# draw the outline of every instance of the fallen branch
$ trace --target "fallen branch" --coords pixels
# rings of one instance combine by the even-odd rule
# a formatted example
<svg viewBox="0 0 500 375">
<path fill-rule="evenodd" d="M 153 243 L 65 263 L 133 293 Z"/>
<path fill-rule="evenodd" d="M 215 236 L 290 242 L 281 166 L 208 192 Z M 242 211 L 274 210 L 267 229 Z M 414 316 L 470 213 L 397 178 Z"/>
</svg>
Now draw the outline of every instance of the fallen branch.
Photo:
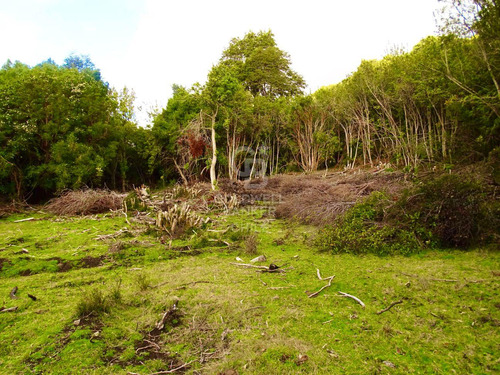
<svg viewBox="0 0 500 375">
<path fill-rule="evenodd" d="M 5 312 L 13 312 L 17 310 L 18 308 L 17 306 L 15 307 L 6 308 L 4 307 L 0 309 L 0 313 Z"/>
<path fill-rule="evenodd" d="M 265 308 L 265 306 L 255 306 L 257 307 L 252 307 L 242 311 L 242 313 L 248 312 L 249 311 L 258 309 L 263 308 Z"/>
<path fill-rule="evenodd" d="M 14 223 L 18 223 L 22 222 L 31 221 L 35 219 L 34 217 L 29 217 L 31 218 L 27 218 L 14 221 Z"/>
<path fill-rule="evenodd" d="M 364 308 L 365 308 L 365 304 L 358 298 L 352 295 L 339 291 L 340 292 L 338 292 L 341 296 L 346 297 L 353 299 L 357 302 Z"/>
<path fill-rule="evenodd" d="M 130 226 L 131 226 L 131 223 L 129 222 L 127 213 L 124 209 L 122 212 L 124 214 L 126 223 Z"/>
<path fill-rule="evenodd" d="M 20 298 L 16 296 L 17 290 L 18 292 L 18 287 L 16 286 L 11 290 L 10 294 L 10 298 L 13 299 L 17 299 Z"/>
<path fill-rule="evenodd" d="M 328 279 L 329 280 L 328 284 L 319 289 L 317 292 L 312 293 L 308 293 L 308 297 L 311 298 L 315 297 L 322 291 L 327 288 L 331 286 L 332 281 L 335 276 L 331 276 L 331 277 L 325 279 L 321 279 L 324 280 Z"/>
<path fill-rule="evenodd" d="M 175 302 L 171 308 L 164 313 L 160 321 L 155 324 L 155 328 L 161 331 L 164 327 L 170 316 L 174 314 L 178 309 L 177 306 L 177 302 Z"/>
<path fill-rule="evenodd" d="M 256 268 L 261 269 L 268 270 L 270 269 L 266 266 L 258 266 L 250 264 L 238 263 L 230 263 L 230 264 L 242 267 L 249 268 Z"/>
<path fill-rule="evenodd" d="M 398 301 L 392 302 L 388 307 L 377 312 L 376 314 L 379 315 L 390 310 L 393 307 L 398 304 L 400 304 L 404 302 L 401 300 Z"/>
<path fill-rule="evenodd" d="M 176 368 L 169 370 L 152 373 L 149 375 L 157 375 L 174 373 L 175 372 L 182 369 L 187 366 L 194 362 L 195 362 L 199 360 L 195 359 L 180 366 Z"/>
<path fill-rule="evenodd" d="M 186 288 L 187 286 L 194 285 L 202 283 L 213 283 L 210 281 L 206 281 L 202 280 L 200 281 L 196 281 L 184 284 L 181 285 L 174 289 L 175 290 L 187 289 Z"/>
</svg>

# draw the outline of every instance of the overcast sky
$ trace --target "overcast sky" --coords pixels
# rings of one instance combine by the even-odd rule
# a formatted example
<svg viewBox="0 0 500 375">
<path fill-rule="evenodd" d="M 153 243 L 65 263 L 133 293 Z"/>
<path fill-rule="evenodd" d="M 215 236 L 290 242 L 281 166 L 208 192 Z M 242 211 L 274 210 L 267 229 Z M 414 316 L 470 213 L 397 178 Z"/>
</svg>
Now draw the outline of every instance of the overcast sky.
<svg viewBox="0 0 500 375">
<path fill-rule="evenodd" d="M 171 94 L 171 87 L 174 83 L 189 87 L 196 82 L 204 83 L 209 70 L 217 61 L 233 37 L 243 37 L 247 31 L 272 30 L 279 47 L 291 55 L 294 70 L 304 77 L 311 92 L 323 86 L 339 82 L 356 69 L 362 59 L 382 58 L 394 45 L 409 50 L 424 37 L 434 34 L 436 29 L 433 12 L 440 6 L 437 0 L 311 0 L 304 1 L 260 0 L 247 1 L 229 0 L 0 0 L 0 65 L 9 59 L 33 65 L 50 58 L 61 64 L 70 53 L 89 55 L 101 72 L 104 79 L 117 89 L 127 86 L 136 92 L 136 106 L 143 107 L 143 112 L 138 114 L 141 123 L 145 124 L 145 110 L 153 106 L 164 107 Z"/>
</svg>

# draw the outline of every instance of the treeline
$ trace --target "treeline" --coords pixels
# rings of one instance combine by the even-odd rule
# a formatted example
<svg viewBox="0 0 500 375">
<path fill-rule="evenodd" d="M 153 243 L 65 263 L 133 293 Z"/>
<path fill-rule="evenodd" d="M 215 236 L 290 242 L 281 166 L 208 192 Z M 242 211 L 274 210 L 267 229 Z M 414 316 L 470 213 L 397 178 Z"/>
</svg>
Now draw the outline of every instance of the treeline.
<svg viewBox="0 0 500 375">
<path fill-rule="evenodd" d="M 133 95 L 126 90 L 118 93 L 101 80 L 101 74 L 87 57 L 70 56 L 61 67 L 50 60 L 33 67 L 20 63 L 7 62 L 0 71 L 0 193 L 5 196 L 28 199 L 44 199 L 63 189 L 72 188 L 105 186 L 119 190 L 130 183 L 139 183 L 146 179 L 147 165 L 143 154 L 147 147 L 147 131 L 136 126 L 133 121 Z"/>
<path fill-rule="evenodd" d="M 172 97 L 147 129 L 138 127 L 133 119 L 133 95 L 126 90 L 118 93 L 102 80 L 99 72 L 87 58 L 71 56 L 61 67 L 50 60 L 34 67 L 8 62 L 0 71 L 0 190 L 3 194 L 20 198 L 48 196 L 63 189 L 96 186 L 122 189 L 142 183 L 161 185 L 174 181 L 211 180 L 214 187 L 219 176 L 234 179 L 291 171 L 309 171 L 336 166 L 349 167 L 385 162 L 411 169 L 427 163 L 452 164 L 482 160 L 500 153 L 500 8 L 494 0 L 450 1 L 442 23 L 446 32 L 423 40 L 409 52 L 395 51 L 379 61 L 363 61 L 355 72 L 339 84 L 325 87 L 310 95 L 304 95 L 305 82 L 299 74 L 292 70 L 290 56 L 278 47 L 271 32 L 249 33 L 242 38 L 233 39 L 209 74 L 205 84 L 196 84 L 189 88 L 174 85 Z"/>
</svg>

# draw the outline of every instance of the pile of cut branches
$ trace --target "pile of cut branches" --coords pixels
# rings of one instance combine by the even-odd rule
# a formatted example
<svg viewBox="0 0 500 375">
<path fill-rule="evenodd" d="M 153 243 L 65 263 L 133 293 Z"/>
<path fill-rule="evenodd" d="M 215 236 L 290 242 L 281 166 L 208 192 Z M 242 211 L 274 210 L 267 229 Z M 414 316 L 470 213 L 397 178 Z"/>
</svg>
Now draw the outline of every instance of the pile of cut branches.
<svg viewBox="0 0 500 375">
<path fill-rule="evenodd" d="M 65 191 L 60 196 L 49 201 L 45 209 L 50 212 L 57 215 L 88 215 L 102 213 L 120 209 L 125 196 L 112 191 L 100 189 L 87 189 L 85 190 Z"/>
</svg>

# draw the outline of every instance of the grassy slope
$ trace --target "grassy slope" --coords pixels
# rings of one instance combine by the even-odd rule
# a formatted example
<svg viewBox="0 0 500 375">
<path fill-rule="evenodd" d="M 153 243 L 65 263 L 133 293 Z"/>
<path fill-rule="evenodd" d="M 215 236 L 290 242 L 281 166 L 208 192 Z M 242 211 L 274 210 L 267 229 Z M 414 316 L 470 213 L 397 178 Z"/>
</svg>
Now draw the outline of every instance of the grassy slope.
<svg viewBox="0 0 500 375">
<path fill-rule="evenodd" d="M 82 373 L 109 374 L 133 372 L 143 374 L 164 370 L 196 359 L 184 369 L 188 373 L 220 373 L 231 369 L 248 374 L 343 373 L 493 373 L 499 371 L 500 311 L 499 283 L 500 255 L 479 250 L 468 252 L 452 251 L 430 252 L 410 257 L 360 257 L 317 253 L 310 244 L 314 229 L 262 217 L 262 211 L 243 211 L 217 218 L 210 228 L 218 230 L 235 227 L 247 227 L 259 234 L 258 254 L 265 254 L 270 262 L 291 268 L 284 274 L 261 273 L 232 265 L 237 255 L 247 261 L 256 255 L 245 254 L 242 247 L 204 247 L 196 238 L 173 242 L 174 250 L 160 244 L 154 235 L 143 234 L 136 238 L 126 237 L 105 242 L 96 240 L 96 236 L 115 232 L 126 225 L 123 218 L 75 218 L 63 220 L 44 215 L 35 216 L 41 220 L 18 223 L 12 221 L 26 216 L 14 216 L 0 221 L 0 257 L 3 261 L 0 277 L 0 293 L 3 307 L 19 306 L 18 311 L 0 314 L 0 373 Z M 109 312 L 74 325 L 78 302 L 89 297 L 85 293 L 96 289 L 115 297 Z M 180 311 L 154 343 L 159 350 L 143 349 L 148 333 L 177 298 Z M 305 291 L 315 291 L 327 283 L 317 279 L 316 269 L 320 269 L 323 277 L 335 275 L 332 285 L 315 298 L 308 298 Z M 366 310 L 351 299 L 337 296 L 338 291 L 354 294 L 366 303 Z M 182 249 L 196 240 L 201 254 L 191 255 Z M 380 315 L 375 312 L 402 298 L 403 303 Z M 19 288 L 17 300 L 9 299 L 9 293 L 15 285 Z M 227 234 L 222 238 L 234 244 L 236 239 Z M 37 296 L 37 301 L 29 300 L 27 293 Z M 308 360 L 298 361 L 299 355 L 306 355 Z M 206 232 L 215 239 L 219 232 Z M 119 240 L 122 245 L 109 250 Z M 435 279 L 453 279 L 449 283 Z M 204 241 L 212 246 L 218 242 Z"/>
</svg>

